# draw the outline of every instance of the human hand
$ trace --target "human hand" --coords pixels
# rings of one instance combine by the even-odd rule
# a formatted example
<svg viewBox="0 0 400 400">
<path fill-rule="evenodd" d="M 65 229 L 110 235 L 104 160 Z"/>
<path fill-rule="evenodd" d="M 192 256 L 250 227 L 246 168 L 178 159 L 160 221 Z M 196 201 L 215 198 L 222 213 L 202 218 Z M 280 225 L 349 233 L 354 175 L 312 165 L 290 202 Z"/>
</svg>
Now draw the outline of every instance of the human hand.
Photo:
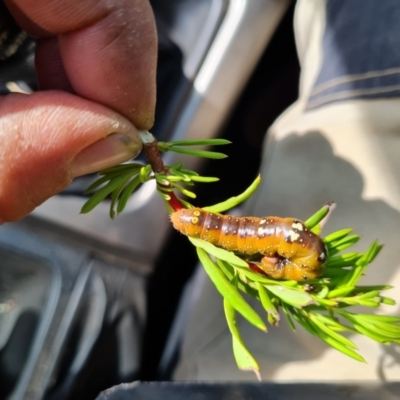
<svg viewBox="0 0 400 400">
<path fill-rule="evenodd" d="M 0 164 L 0 222 L 15 221 L 25 216 L 41 203 L 67 186 L 74 177 L 93 172 L 128 160 L 136 156 L 142 148 L 137 129 L 149 129 L 153 123 L 155 103 L 155 83 L 157 48 L 157 39 L 153 15 L 148 0 L 5 0 L 6 5 L 20 26 L 38 39 L 35 62 L 38 80 L 41 91 L 30 95 L 12 94 L 0 97 L 0 135 L 1 141 Z"/>
</svg>

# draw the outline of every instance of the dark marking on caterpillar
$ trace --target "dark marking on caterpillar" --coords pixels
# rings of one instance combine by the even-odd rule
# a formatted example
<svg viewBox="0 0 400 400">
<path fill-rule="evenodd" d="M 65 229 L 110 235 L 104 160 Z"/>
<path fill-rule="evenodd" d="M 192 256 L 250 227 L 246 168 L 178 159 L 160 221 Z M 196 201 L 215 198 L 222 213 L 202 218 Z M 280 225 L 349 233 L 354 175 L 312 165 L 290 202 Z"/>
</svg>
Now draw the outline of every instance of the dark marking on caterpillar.
<svg viewBox="0 0 400 400">
<path fill-rule="evenodd" d="M 303 287 L 306 292 L 311 293 L 315 292 L 316 288 L 314 285 L 309 284 L 305 284 Z"/>
<path fill-rule="evenodd" d="M 254 217 L 237 217 L 208 212 L 200 208 L 184 209 L 174 212 L 171 216 L 171 220 L 175 229 L 188 236 L 202 239 L 224 249 L 248 255 L 262 254 L 259 266 L 269 277 L 276 279 L 292 279 L 298 281 L 314 279 L 320 276 L 323 270 L 323 265 L 328 256 L 326 246 L 321 238 L 306 228 L 303 222 L 293 218 L 267 217 L 260 218 Z"/>
</svg>

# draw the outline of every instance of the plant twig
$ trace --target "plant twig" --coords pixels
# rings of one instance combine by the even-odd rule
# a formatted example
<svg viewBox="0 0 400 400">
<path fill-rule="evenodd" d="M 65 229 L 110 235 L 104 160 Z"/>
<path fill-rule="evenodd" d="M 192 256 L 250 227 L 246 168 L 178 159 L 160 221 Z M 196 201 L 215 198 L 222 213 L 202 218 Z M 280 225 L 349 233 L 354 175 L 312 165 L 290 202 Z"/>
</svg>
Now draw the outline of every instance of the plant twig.
<svg viewBox="0 0 400 400">
<path fill-rule="evenodd" d="M 165 165 L 162 159 L 161 154 L 158 148 L 158 143 L 156 139 L 150 132 L 146 131 L 141 131 L 140 135 L 143 145 L 143 150 L 150 165 L 153 172 L 156 173 L 168 174 L 168 170 Z M 169 193 L 170 199 L 167 201 L 173 211 L 177 211 L 185 207 L 180 201 L 176 195 L 172 191 Z M 164 186 L 157 182 L 157 185 L 167 187 L 171 185 L 168 182 Z"/>
<path fill-rule="evenodd" d="M 149 162 L 154 173 L 161 173 L 168 174 L 168 171 L 163 162 L 160 152 L 158 148 L 158 143 L 155 137 L 148 131 L 144 131 L 139 133 L 143 144 L 143 150 Z"/>
</svg>

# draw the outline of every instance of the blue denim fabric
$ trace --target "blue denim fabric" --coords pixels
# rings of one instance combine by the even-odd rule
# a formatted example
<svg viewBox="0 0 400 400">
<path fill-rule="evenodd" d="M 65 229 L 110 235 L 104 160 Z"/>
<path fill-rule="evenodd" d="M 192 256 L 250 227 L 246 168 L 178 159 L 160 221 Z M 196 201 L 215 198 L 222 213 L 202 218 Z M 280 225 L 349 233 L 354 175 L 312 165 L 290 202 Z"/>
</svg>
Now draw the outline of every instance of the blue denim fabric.
<svg viewBox="0 0 400 400">
<path fill-rule="evenodd" d="M 323 37 L 323 59 L 321 69 L 310 96 L 308 100 L 307 109 L 314 109 L 330 103 L 352 99 L 371 99 L 400 97 L 400 0 L 328 0 L 326 11 L 326 27 Z"/>
</svg>

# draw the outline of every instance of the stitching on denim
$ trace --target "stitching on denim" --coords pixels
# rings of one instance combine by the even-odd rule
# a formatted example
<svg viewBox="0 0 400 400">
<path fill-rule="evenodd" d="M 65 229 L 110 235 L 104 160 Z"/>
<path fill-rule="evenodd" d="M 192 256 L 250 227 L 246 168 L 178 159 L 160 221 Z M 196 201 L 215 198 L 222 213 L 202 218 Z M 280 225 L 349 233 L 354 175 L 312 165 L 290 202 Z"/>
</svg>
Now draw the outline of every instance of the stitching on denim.
<svg viewBox="0 0 400 400">
<path fill-rule="evenodd" d="M 360 74 L 356 74 L 343 76 L 329 80 L 314 87 L 311 93 L 311 96 L 315 95 L 325 90 L 344 83 L 352 82 L 361 80 L 365 79 L 369 79 L 397 74 L 400 74 L 400 68 L 392 68 L 387 70 L 379 71 L 371 71 L 364 73 Z"/>
<path fill-rule="evenodd" d="M 383 93 L 391 92 L 399 90 L 400 92 L 400 85 L 391 85 L 393 86 L 382 87 L 370 89 L 362 89 L 339 92 L 323 96 L 317 99 L 309 101 L 306 108 L 308 109 L 317 107 L 326 103 L 331 102 L 337 100 L 354 98 L 360 96 Z"/>
</svg>

